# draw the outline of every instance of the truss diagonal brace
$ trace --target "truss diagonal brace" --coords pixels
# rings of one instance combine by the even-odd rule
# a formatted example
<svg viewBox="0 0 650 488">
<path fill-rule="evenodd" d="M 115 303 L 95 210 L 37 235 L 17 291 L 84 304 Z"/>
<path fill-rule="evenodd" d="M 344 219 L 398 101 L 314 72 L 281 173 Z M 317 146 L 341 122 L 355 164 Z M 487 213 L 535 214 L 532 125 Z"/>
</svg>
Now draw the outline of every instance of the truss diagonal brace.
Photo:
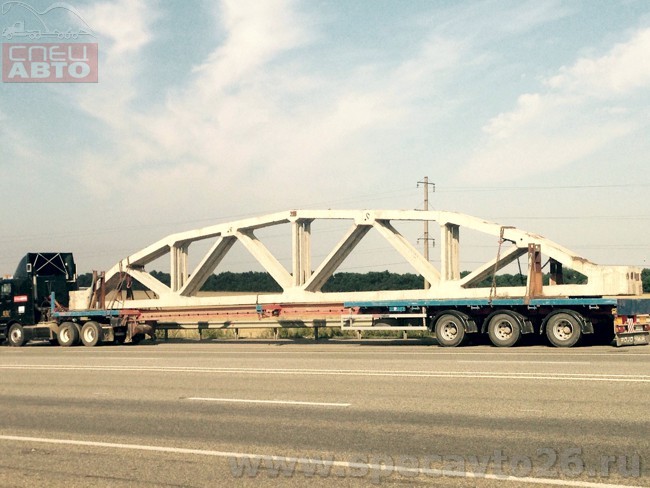
<svg viewBox="0 0 650 488">
<path fill-rule="evenodd" d="M 501 254 L 499 261 L 495 258 L 484 264 L 460 280 L 460 287 L 467 287 L 476 284 L 496 271 L 498 271 L 514 261 L 528 252 L 527 248 L 512 247 Z"/>
<path fill-rule="evenodd" d="M 128 274 L 138 281 L 147 288 L 154 292 L 159 296 L 162 296 L 171 293 L 171 289 L 148 273 L 139 269 L 129 267 L 126 271 Z"/>
<path fill-rule="evenodd" d="M 216 242 L 193 271 L 184 286 L 180 289 L 179 294 L 183 296 L 191 296 L 196 294 L 207 280 L 232 247 L 236 241 L 236 237 L 232 236 L 225 236 Z"/>
<path fill-rule="evenodd" d="M 371 225 L 357 225 L 355 224 L 348 232 L 321 264 L 306 283 L 303 288 L 308 291 L 320 291 L 322 287 L 367 233 L 371 229 Z"/>
<path fill-rule="evenodd" d="M 271 275 L 280 286 L 285 290 L 289 289 L 292 285 L 293 279 L 291 275 L 254 234 L 252 230 L 242 230 L 233 233 L 237 238 L 255 258 Z"/>
<path fill-rule="evenodd" d="M 431 284 L 440 282 L 440 273 L 434 266 L 425 259 L 423 255 L 400 234 L 388 221 L 377 220 L 374 224 L 375 229 L 412 265 L 414 269 L 426 279 Z"/>
</svg>

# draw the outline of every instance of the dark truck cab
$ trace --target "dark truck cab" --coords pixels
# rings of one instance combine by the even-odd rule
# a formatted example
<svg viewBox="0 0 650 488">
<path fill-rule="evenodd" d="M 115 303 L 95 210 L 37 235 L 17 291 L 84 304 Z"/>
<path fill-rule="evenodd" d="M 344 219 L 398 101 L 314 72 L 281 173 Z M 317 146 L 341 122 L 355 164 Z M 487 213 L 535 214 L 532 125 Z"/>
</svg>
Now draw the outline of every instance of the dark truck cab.
<svg viewBox="0 0 650 488">
<path fill-rule="evenodd" d="M 14 276 L 0 280 L 0 342 L 5 338 L 10 346 L 21 347 L 31 340 L 48 340 L 52 343 L 67 347 L 82 343 L 87 346 L 94 346 L 104 343 L 137 343 L 148 334 L 153 337 L 154 331 L 152 325 L 138 322 L 140 311 L 107 309 L 104 302 L 103 273 L 100 280 L 96 281 L 95 272 L 90 290 L 97 291 L 101 299 L 92 307 L 74 308 L 73 294 L 79 290 L 73 253 L 53 252 L 49 253 L 28 253 L 20 262 Z M 94 294 L 89 294 L 88 304 L 92 303 Z"/>
<path fill-rule="evenodd" d="M 49 328 L 23 328 L 51 320 L 49 315 L 53 309 L 51 301 L 52 292 L 56 298 L 54 309 L 69 306 L 69 292 L 78 289 L 77 283 L 76 268 L 72 253 L 57 252 L 55 253 L 28 253 L 21 260 L 13 277 L 0 279 L 0 336 L 8 339 L 10 343 L 15 342 L 23 342 L 35 338 L 53 339 Z"/>
</svg>

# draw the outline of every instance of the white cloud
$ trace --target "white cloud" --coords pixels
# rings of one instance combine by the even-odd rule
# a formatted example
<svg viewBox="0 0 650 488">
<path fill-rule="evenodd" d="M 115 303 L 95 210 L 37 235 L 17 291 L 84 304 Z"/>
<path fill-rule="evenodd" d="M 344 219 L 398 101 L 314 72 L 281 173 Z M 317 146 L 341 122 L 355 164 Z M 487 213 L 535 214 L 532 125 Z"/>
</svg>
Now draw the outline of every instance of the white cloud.
<svg viewBox="0 0 650 488">
<path fill-rule="evenodd" d="M 483 130 L 496 140 L 506 140 L 514 135 L 519 127 L 528 125 L 536 119 L 544 109 L 544 101 L 540 94 L 524 94 L 518 98 L 516 110 L 508 113 L 503 113 L 490 120 Z"/>
<path fill-rule="evenodd" d="M 298 12 L 295 4 L 287 0 L 260 2 L 223 1 L 216 21 L 225 29 L 225 39 L 194 71 L 190 80 L 184 87 L 168 93 L 164 104 L 145 112 L 136 112 L 132 106 L 133 89 L 127 97 L 119 93 L 113 107 L 89 94 L 82 100 L 89 113 L 102 109 L 98 116 L 114 130 L 115 144 L 110 154 L 87 154 L 80 177 L 91 193 L 110 195 L 111 187 L 118 186 L 141 198 L 164 194 L 162 188 L 172 188 L 179 200 L 198 193 L 193 188 L 204 188 L 211 179 L 224 195 L 240 198 L 240 187 L 284 207 L 291 194 L 283 187 L 269 186 L 267 181 L 290 181 L 297 199 L 311 196 L 312 187 L 339 189 L 361 177 L 381 179 L 380 171 L 372 167 L 375 156 L 368 153 L 380 144 L 381 131 L 399 132 L 415 111 L 420 110 L 422 101 L 440 86 L 461 57 L 462 45 L 437 36 L 424 41 L 421 47 L 400 63 L 354 67 L 347 71 L 318 75 L 310 73 L 308 60 L 300 58 L 278 61 L 279 56 L 304 48 L 317 40 L 319 32 L 314 21 Z M 135 9 L 133 22 L 145 31 L 149 28 L 142 9 Z M 127 68 L 130 59 L 137 59 L 138 52 L 135 48 L 124 56 L 123 50 L 110 50 L 107 57 L 126 56 Z M 95 179 L 98 173 L 108 175 L 99 185 Z M 200 192 L 203 198 L 214 198 L 214 193 Z M 107 89 L 106 94 L 119 91 L 118 86 Z"/>
<path fill-rule="evenodd" d="M 142 61 L 142 50 L 154 39 L 150 28 L 157 16 L 157 4 L 138 0 L 115 0 L 117 1 L 99 3 L 82 10 L 82 14 L 97 36 L 99 45 L 99 83 L 94 86 L 78 88 L 75 92 L 80 107 L 89 114 L 109 124 L 111 129 L 126 132 L 130 131 L 128 113 L 130 103 L 139 96 L 136 87 Z"/>
<path fill-rule="evenodd" d="M 628 42 L 619 44 L 613 47 L 608 54 L 599 58 L 584 58 L 579 60 L 571 67 L 561 69 L 559 74 L 549 79 L 547 83 L 550 88 L 560 91 L 577 94 L 583 97 L 590 97 L 608 99 L 618 96 L 623 96 L 637 89 L 648 86 L 650 79 L 650 29 L 644 29 L 636 33 Z"/>
<path fill-rule="evenodd" d="M 149 31 L 149 24 L 155 19 L 157 3 L 148 3 L 138 0 L 117 0 L 113 2 L 98 3 L 83 10 L 83 15 L 97 35 L 99 35 L 102 43 L 103 54 L 111 57 L 125 55 L 139 50 L 151 40 L 151 35 Z"/>
<path fill-rule="evenodd" d="M 222 0 L 218 19 L 227 33 L 227 40 L 211 54 L 205 63 L 194 70 L 202 74 L 201 82 L 209 83 L 213 89 L 219 89 L 244 80 L 247 74 L 253 72 L 279 54 L 296 46 L 305 43 L 310 37 L 306 18 L 298 14 L 290 0 L 279 0 L 262 2 L 234 0 Z"/>
<path fill-rule="evenodd" d="M 28 136 L 12 125 L 12 119 L 2 110 L 0 110 L 0 139 L 2 142 L 0 149 L 0 167 L 4 167 L 12 174 L 20 170 L 16 166 L 16 162 L 25 162 L 25 166 L 35 166 L 37 161 L 41 161 L 42 155 L 32 142 Z M 11 175 L 8 173 L 3 173 L 2 177 L 6 178 Z"/>
<path fill-rule="evenodd" d="M 548 1 L 542 2 L 534 1 L 530 2 L 515 2 L 514 8 L 505 10 L 498 8 L 504 5 L 499 2 L 492 6 L 494 11 L 498 11 L 501 18 L 500 27 L 505 31 L 515 33 L 522 33 L 539 26 L 555 20 L 563 18 L 570 14 L 573 9 L 571 5 L 564 2 L 554 1 Z"/>
<path fill-rule="evenodd" d="M 569 67 L 560 69 L 558 74 L 544 81 L 547 91 L 520 95 L 513 111 L 499 114 L 486 123 L 483 128 L 485 137 L 460 173 L 461 177 L 469 181 L 476 181 L 476 175 L 481 174 L 481 181 L 506 181 L 555 169 L 579 161 L 619 138 L 647 125 L 647 112 L 638 110 L 639 100 L 650 82 L 650 62 L 647 54 L 650 50 L 650 29 L 639 30 L 629 41 L 613 46 L 608 53 L 600 57 L 582 58 Z"/>
</svg>

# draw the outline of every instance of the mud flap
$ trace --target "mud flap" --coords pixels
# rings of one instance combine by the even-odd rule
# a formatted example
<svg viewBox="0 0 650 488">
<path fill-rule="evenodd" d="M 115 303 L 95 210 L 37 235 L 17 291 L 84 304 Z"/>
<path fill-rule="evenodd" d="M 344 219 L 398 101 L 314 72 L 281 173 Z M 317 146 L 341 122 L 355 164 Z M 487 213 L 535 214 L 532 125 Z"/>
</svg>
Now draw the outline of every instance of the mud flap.
<svg viewBox="0 0 650 488">
<path fill-rule="evenodd" d="M 108 326 L 104 324 L 101 324 L 102 332 L 102 342 L 112 343 L 115 339 L 114 329 L 112 326 Z"/>
</svg>

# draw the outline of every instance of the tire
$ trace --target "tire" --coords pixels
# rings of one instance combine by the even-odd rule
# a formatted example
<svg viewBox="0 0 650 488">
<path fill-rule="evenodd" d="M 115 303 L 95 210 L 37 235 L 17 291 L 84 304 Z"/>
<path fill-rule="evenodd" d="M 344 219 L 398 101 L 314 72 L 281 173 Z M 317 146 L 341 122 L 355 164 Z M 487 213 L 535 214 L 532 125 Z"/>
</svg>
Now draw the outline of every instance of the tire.
<svg viewBox="0 0 650 488">
<path fill-rule="evenodd" d="M 550 315 L 547 319 L 545 328 L 547 337 L 551 344 L 557 347 L 573 347 L 580 339 L 582 334 L 580 322 L 571 313 L 561 312 Z"/>
<path fill-rule="evenodd" d="M 65 322 L 59 327 L 59 331 L 57 337 L 59 344 L 63 347 L 68 347 L 76 345 L 79 343 L 79 330 L 76 324 L 72 322 Z"/>
<path fill-rule="evenodd" d="M 488 324 L 488 334 L 491 342 L 494 346 L 501 347 L 512 347 L 518 343 L 522 334 L 521 327 L 517 316 L 507 312 L 503 312 L 493 315 Z"/>
<path fill-rule="evenodd" d="M 465 330 L 465 325 L 460 317 L 451 313 L 444 313 L 438 317 L 435 323 L 435 333 L 437 342 L 444 347 L 456 347 L 461 345 L 464 341 L 466 335 Z"/>
<path fill-rule="evenodd" d="M 81 330 L 81 334 L 80 335 L 82 343 L 86 346 L 90 347 L 94 347 L 100 343 L 103 336 L 103 332 L 102 328 L 100 324 L 94 321 L 89 321 L 84 324 Z"/>
<path fill-rule="evenodd" d="M 7 339 L 10 346 L 15 347 L 22 347 L 27 341 L 27 340 L 23 326 L 19 324 L 14 324 L 8 329 Z"/>
<path fill-rule="evenodd" d="M 140 343 L 141 341 L 145 339 L 145 334 L 141 333 L 136 333 L 138 334 L 133 335 L 131 340 L 131 344 L 136 345 Z"/>
</svg>

